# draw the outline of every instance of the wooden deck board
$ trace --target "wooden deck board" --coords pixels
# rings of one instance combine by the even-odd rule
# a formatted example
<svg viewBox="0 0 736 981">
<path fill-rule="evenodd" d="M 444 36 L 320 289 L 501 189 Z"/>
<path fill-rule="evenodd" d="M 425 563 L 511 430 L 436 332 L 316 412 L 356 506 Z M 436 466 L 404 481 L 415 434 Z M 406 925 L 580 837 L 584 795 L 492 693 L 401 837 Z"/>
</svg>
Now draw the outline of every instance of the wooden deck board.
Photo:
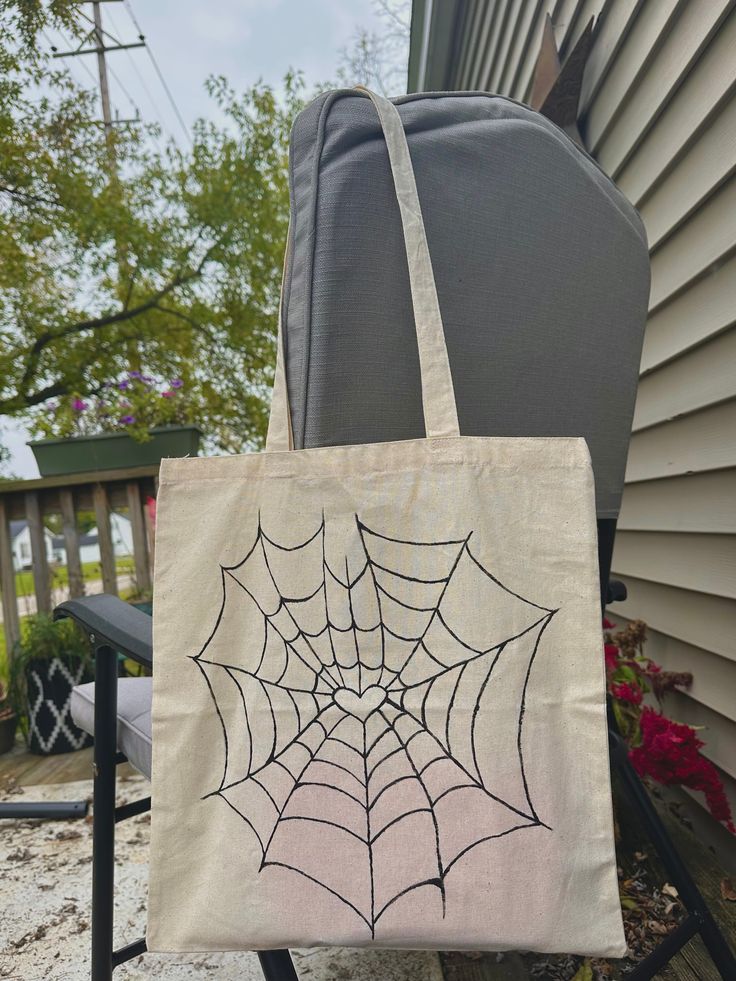
<svg viewBox="0 0 736 981">
<path fill-rule="evenodd" d="M 20 786 L 31 786 L 43 784 L 60 784 L 85 780 L 90 780 L 90 793 L 92 788 L 92 773 L 93 751 L 91 747 L 72 753 L 43 756 L 30 754 L 22 741 L 18 740 L 15 747 L 11 752 L 0 756 L 0 788 L 10 782 Z M 122 777 L 135 772 L 128 763 L 118 768 L 118 775 Z"/>
</svg>

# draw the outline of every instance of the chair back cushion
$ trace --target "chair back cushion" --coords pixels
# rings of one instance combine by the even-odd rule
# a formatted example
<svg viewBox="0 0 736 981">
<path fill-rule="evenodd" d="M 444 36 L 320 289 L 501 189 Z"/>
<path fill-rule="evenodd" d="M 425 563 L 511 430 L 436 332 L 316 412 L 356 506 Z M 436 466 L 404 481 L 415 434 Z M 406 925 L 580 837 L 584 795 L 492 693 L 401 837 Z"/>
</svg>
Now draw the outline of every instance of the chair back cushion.
<svg viewBox="0 0 736 981">
<path fill-rule="evenodd" d="M 397 101 L 410 146 L 442 312 L 463 435 L 585 436 L 594 462 L 598 518 L 617 517 L 622 490 L 649 289 L 649 265 L 645 233 L 637 212 L 594 161 L 554 124 L 531 109 L 499 96 L 471 92 L 410 95 Z M 424 435 L 417 350 L 399 214 L 379 123 L 369 101 L 347 90 L 322 95 L 297 117 L 292 136 L 291 164 L 292 228 L 284 291 L 284 333 L 294 438 L 296 448 L 409 439 Z"/>
</svg>

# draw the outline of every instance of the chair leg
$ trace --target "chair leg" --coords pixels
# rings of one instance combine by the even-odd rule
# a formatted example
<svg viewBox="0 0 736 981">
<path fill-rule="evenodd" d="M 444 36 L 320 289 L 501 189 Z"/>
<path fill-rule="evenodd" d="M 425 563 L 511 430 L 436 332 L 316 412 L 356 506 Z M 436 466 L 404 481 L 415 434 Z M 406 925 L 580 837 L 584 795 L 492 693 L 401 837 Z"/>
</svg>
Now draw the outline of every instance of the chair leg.
<svg viewBox="0 0 736 981">
<path fill-rule="evenodd" d="M 258 954 L 265 981 L 298 981 L 298 976 L 295 970 L 289 951 L 285 949 L 259 951 Z"/>
<path fill-rule="evenodd" d="M 721 977 L 726 981 L 736 978 L 736 960 L 724 936 L 668 833 L 647 792 L 629 760 L 627 747 L 621 736 L 611 727 L 609 734 L 611 745 L 611 764 L 616 767 L 623 782 L 626 793 L 656 849 L 689 915 L 691 922 L 684 926 L 678 938 L 680 944 L 663 942 L 667 958 L 663 961 L 658 948 L 630 976 L 638 978 L 652 978 L 667 961 L 693 936 L 699 933 Z"/>
<path fill-rule="evenodd" d="M 91 958 L 91 981 L 111 981 L 113 970 L 113 919 L 114 871 L 115 803 L 117 737 L 117 656 L 108 647 L 100 646 L 95 653 L 94 774 L 93 827 Z"/>
</svg>

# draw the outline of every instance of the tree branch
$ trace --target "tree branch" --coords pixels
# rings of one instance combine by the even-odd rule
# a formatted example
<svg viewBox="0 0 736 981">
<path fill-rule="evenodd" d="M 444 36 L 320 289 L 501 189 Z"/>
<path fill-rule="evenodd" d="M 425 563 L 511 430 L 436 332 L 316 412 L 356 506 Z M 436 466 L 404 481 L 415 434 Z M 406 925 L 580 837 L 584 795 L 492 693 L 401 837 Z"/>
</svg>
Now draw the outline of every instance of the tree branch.
<svg viewBox="0 0 736 981">
<path fill-rule="evenodd" d="M 6 193 L 13 197 L 21 199 L 26 203 L 32 203 L 41 204 L 56 208 L 62 207 L 60 202 L 46 197 L 21 190 L 4 184 L 0 184 L 0 192 Z"/>
<path fill-rule="evenodd" d="M 216 343 L 211 333 L 207 327 L 189 315 L 176 309 L 157 304 L 156 309 L 162 312 L 184 321 L 197 330 L 214 343 Z M 262 358 L 258 355 L 252 352 L 247 352 L 247 358 L 261 368 L 269 368 L 273 367 L 272 363 Z"/>
<path fill-rule="evenodd" d="M 48 345 L 62 338 L 90 330 L 94 331 L 130 320 L 156 307 L 159 301 L 179 287 L 199 277 L 214 250 L 221 244 L 222 236 L 209 247 L 195 267 L 187 272 L 180 272 L 163 288 L 141 303 L 133 307 L 124 307 L 115 313 L 70 324 L 56 331 L 46 331 L 38 337 L 30 349 L 24 373 L 18 388 L 18 396 L 22 399 L 26 398 L 26 393 L 35 374 L 41 354 Z M 201 236 L 200 232 L 187 251 L 188 256 Z"/>
<path fill-rule="evenodd" d="M 69 386 L 64 382 L 56 382 L 30 395 L 17 395 L 11 398 L 0 400 L 0 415 L 10 415 L 38 405 L 49 399 L 69 394 Z"/>
</svg>

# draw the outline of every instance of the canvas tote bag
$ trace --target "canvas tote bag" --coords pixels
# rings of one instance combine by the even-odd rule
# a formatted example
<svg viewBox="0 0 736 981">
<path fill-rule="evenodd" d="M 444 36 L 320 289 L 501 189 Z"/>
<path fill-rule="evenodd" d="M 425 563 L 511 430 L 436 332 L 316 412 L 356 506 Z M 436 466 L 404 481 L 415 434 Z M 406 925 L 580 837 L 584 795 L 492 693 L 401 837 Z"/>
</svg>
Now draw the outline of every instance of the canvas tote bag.
<svg viewBox="0 0 736 981">
<path fill-rule="evenodd" d="M 153 798 L 148 945 L 155 952 L 341 945 L 447 949 L 530 949 L 621 956 L 625 950 L 616 876 L 608 763 L 593 477 L 586 443 L 578 438 L 461 437 L 438 300 L 409 152 L 398 112 L 389 101 L 369 93 L 382 123 L 401 213 L 419 348 L 426 439 L 293 451 L 281 340 L 266 453 L 162 461 L 158 510 L 154 613 Z"/>
</svg>

